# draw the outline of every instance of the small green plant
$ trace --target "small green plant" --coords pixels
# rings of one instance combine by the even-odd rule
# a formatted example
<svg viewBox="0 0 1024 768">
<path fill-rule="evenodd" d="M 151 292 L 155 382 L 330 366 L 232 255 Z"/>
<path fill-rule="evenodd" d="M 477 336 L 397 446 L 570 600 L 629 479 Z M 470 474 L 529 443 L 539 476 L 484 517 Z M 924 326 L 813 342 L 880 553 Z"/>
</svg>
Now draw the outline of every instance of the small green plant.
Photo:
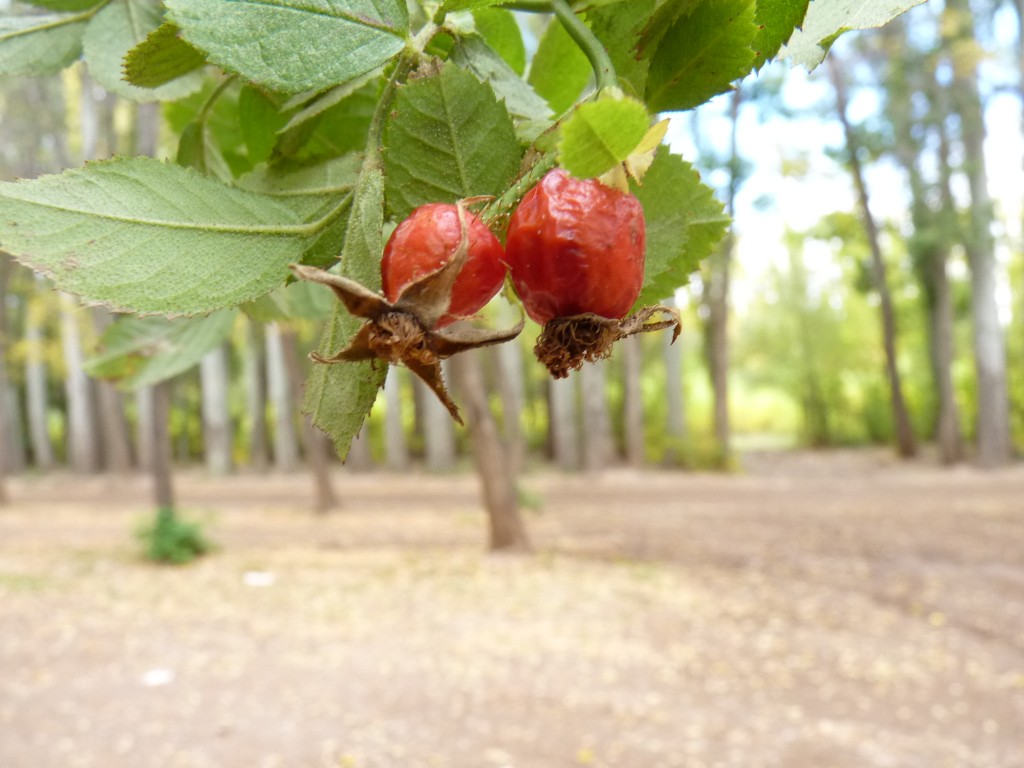
<svg viewBox="0 0 1024 768">
<path fill-rule="evenodd" d="M 186 564 L 211 551 L 214 547 L 203 532 L 201 523 L 181 519 L 172 507 L 160 507 L 157 512 L 155 519 L 139 527 L 137 537 L 144 547 L 144 558 L 154 562 L 177 565 Z"/>
</svg>

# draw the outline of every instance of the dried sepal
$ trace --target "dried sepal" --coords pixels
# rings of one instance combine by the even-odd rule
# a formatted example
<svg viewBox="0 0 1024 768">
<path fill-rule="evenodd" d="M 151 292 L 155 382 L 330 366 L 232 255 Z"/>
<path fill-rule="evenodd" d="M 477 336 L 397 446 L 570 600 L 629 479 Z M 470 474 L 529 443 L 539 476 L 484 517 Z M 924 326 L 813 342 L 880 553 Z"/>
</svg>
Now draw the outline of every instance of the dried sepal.
<svg viewBox="0 0 1024 768">
<path fill-rule="evenodd" d="M 639 333 L 673 329 L 672 342 L 677 339 L 681 331 L 681 317 L 675 308 L 657 305 L 644 307 L 621 320 L 605 318 L 594 314 L 583 314 L 551 320 L 545 324 L 534 348 L 537 359 L 547 367 L 553 378 L 566 378 L 571 370 L 579 370 L 585 362 L 594 362 L 609 357 L 616 341 Z M 667 315 L 666 319 L 650 322 L 658 314 Z"/>
<path fill-rule="evenodd" d="M 329 286 L 350 314 L 366 320 L 345 348 L 330 356 L 310 353 L 311 360 L 325 364 L 381 360 L 392 365 L 403 364 L 428 385 L 459 424 L 463 421 L 445 386 L 440 364 L 442 360 L 466 350 L 505 342 L 515 338 L 523 329 L 523 320 L 512 329 L 495 331 L 471 327 L 437 329 L 437 322 L 448 312 L 455 280 L 468 258 L 468 228 L 462 204 L 457 207 L 461 229 L 461 239 L 452 256 L 443 266 L 406 286 L 394 303 L 354 281 L 313 267 L 297 265 L 291 267 L 297 277 Z"/>
</svg>

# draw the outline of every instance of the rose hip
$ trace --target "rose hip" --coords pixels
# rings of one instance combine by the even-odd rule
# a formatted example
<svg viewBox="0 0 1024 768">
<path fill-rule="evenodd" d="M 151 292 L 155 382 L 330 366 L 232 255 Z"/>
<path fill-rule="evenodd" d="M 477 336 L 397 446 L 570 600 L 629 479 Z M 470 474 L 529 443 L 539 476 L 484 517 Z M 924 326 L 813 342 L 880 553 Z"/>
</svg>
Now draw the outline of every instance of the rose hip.
<svg viewBox="0 0 1024 768">
<path fill-rule="evenodd" d="M 432 203 L 417 208 L 395 229 L 384 249 L 381 265 L 383 291 L 389 302 L 396 302 L 404 289 L 412 283 L 438 270 L 452 257 L 461 240 L 461 229 L 456 206 L 452 204 Z M 503 250 L 499 241 L 483 222 L 471 213 L 465 212 L 468 229 L 468 251 L 466 263 L 455 280 L 448 311 L 436 324 L 442 328 L 458 319 L 474 315 L 501 289 L 506 273 Z"/>
</svg>

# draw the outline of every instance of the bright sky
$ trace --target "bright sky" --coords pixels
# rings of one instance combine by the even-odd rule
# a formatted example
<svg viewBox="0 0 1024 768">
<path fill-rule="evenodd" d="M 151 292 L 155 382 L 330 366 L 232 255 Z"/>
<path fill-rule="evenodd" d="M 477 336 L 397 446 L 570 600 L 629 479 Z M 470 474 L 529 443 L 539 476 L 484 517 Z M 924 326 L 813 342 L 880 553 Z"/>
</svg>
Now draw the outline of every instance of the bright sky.
<svg viewBox="0 0 1024 768">
<path fill-rule="evenodd" d="M 787 262 L 782 236 L 785 231 L 807 229 L 829 212 L 854 210 L 857 204 L 848 174 L 825 151 L 843 146 L 842 127 L 834 120 L 811 117 L 789 118 L 772 117 L 761 123 L 750 108 L 741 117 L 738 142 L 743 156 L 751 165 L 751 175 L 742 186 L 737 201 L 737 258 L 740 266 L 733 285 L 733 307 L 739 312 L 759 288 L 766 268 Z M 999 257 L 1004 270 L 1000 299 L 1004 322 L 1010 322 L 1012 301 L 1006 268 L 1014 252 L 1021 253 L 1021 218 L 1024 205 L 1024 131 L 1019 100 L 1009 93 L 996 93 L 988 101 L 986 155 L 990 192 L 999 216 Z M 877 163 L 867 170 L 872 209 L 878 218 L 904 217 L 908 208 L 905 176 L 892 163 Z M 831 104 L 833 98 L 824 67 L 810 74 L 801 68 L 791 69 L 786 63 L 771 65 L 786 70 L 785 102 L 795 108 Z M 729 96 L 722 96 L 701 110 L 702 134 L 714 136 L 718 151 L 724 157 L 730 130 L 725 115 Z M 689 115 L 674 117 L 667 139 L 674 151 L 691 160 L 696 154 Z M 853 95 L 850 115 L 856 123 L 877 109 L 876 99 L 866 92 Z M 783 162 L 800 159 L 807 166 L 804 178 L 787 177 L 783 172 Z M 809 268 L 834 272 L 836 267 L 816 252 Z M 706 180 L 714 186 L 725 186 L 711 173 Z M 951 268 L 961 275 L 966 267 L 954 263 Z M 1001 72 L 1003 82 L 1013 82 L 1013 75 Z"/>
</svg>

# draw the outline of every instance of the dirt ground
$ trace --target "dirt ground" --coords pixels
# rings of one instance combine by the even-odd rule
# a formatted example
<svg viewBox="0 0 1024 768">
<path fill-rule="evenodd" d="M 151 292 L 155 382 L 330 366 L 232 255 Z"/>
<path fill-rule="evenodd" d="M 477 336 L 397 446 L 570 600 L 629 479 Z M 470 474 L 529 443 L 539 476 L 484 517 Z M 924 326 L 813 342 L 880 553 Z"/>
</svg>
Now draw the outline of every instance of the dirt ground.
<svg viewBox="0 0 1024 768">
<path fill-rule="evenodd" d="M 615 470 L 599 477 L 531 475 L 523 483 L 535 556 L 485 555 L 485 526 L 473 476 L 337 475 L 345 507 L 325 518 L 307 511 L 312 488 L 306 476 L 242 476 L 213 480 L 195 471 L 177 478 L 183 508 L 209 522 L 220 551 L 189 567 L 155 567 L 139 561 L 130 532 L 149 507 L 146 478 L 27 478 L 9 483 L 13 504 L 0 510 L 0 765 L 4 768 L 327 768 L 559 768 L 577 766 L 731 768 L 1024 768 L 1024 465 L 996 472 L 897 464 L 881 453 L 749 455 L 737 476 Z"/>
</svg>

